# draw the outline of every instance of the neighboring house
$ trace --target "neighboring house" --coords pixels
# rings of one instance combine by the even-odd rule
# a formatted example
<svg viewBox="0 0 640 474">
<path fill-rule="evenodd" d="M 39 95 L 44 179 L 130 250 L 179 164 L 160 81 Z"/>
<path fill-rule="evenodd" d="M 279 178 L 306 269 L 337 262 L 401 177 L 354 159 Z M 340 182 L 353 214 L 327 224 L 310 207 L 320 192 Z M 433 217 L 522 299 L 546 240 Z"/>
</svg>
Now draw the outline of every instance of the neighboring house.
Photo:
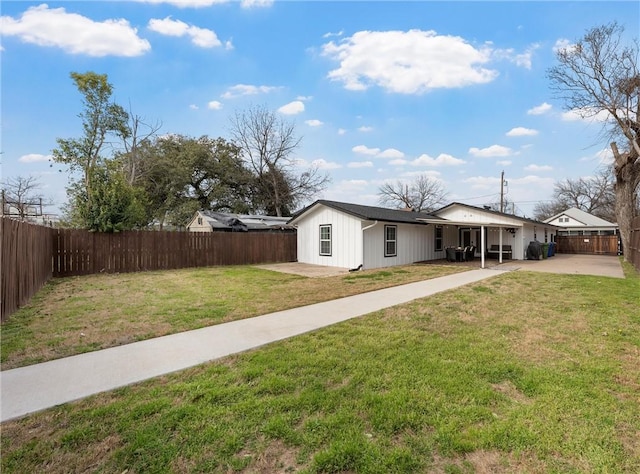
<svg viewBox="0 0 640 474">
<path fill-rule="evenodd" d="M 261 216 L 229 213 L 225 213 L 210 211 L 197 211 L 192 219 L 187 225 L 187 230 L 193 232 L 234 231 L 246 232 L 247 231 L 265 231 L 274 230 L 293 229 L 287 225 L 288 217 Z"/>
<path fill-rule="evenodd" d="M 556 231 L 555 226 L 507 214 L 458 203 L 451 204 L 430 214 L 323 200 L 319 200 L 294 215 L 288 223 L 297 227 L 298 262 L 357 269 L 361 264 L 364 269 L 377 268 L 445 258 L 446 247 L 465 247 L 471 245 L 476 247 L 476 253 L 481 259 L 484 266 L 485 251 L 493 245 L 509 246 L 512 259 L 524 259 L 529 242 L 536 239 L 546 243 Z"/>
<path fill-rule="evenodd" d="M 552 224 L 561 228 L 558 232 L 558 235 L 614 235 L 618 234 L 618 225 L 607 221 L 577 208 L 570 208 L 544 221 L 546 223 Z"/>
</svg>

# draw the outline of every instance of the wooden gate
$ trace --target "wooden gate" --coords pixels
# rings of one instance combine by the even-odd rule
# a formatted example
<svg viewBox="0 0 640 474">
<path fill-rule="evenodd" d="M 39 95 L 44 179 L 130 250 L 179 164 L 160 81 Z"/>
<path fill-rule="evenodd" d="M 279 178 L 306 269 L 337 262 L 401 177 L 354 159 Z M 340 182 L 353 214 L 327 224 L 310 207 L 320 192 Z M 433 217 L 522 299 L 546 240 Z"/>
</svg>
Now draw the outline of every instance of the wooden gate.
<svg viewBox="0 0 640 474">
<path fill-rule="evenodd" d="M 557 253 L 576 254 L 609 255 L 618 255 L 619 245 L 619 237 L 616 235 L 585 235 L 581 236 L 556 236 L 556 249 Z"/>
</svg>

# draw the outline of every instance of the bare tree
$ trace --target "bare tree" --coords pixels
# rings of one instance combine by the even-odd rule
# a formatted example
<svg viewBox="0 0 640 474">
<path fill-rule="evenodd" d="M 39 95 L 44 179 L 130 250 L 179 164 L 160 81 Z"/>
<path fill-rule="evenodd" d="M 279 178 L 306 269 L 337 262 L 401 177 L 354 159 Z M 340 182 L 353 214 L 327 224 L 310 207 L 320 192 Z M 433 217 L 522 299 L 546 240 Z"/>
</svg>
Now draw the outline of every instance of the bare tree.
<svg viewBox="0 0 640 474">
<path fill-rule="evenodd" d="M 622 35 L 624 28 L 615 22 L 588 30 L 583 38 L 574 45 L 559 49 L 557 53 L 558 64 L 547 71 L 551 86 L 557 96 L 564 101 L 567 109 L 575 111 L 583 117 L 594 117 L 599 114 L 608 114 L 603 130 L 609 135 L 614 156 L 613 172 L 615 179 L 616 215 L 624 248 L 629 248 L 631 232 L 631 222 L 638 213 L 638 189 L 640 185 L 640 72 L 638 68 L 638 38 L 630 45 L 624 45 Z"/>
<path fill-rule="evenodd" d="M 157 122 L 153 124 L 146 123 L 143 118 L 138 115 L 134 115 L 130 105 L 128 114 L 129 120 L 128 125 L 122 137 L 124 150 L 118 157 L 121 161 L 123 170 L 129 185 L 134 185 L 139 180 L 142 168 L 141 163 L 142 159 L 140 151 L 140 147 L 142 143 L 148 142 L 154 138 L 162 126 L 162 122 Z"/>
<path fill-rule="evenodd" d="M 257 186 L 256 199 L 260 200 L 255 206 L 274 213 L 278 216 L 290 213 L 295 205 L 323 189 L 329 181 L 328 175 L 320 173 L 319 168 L 312 166 L 303 172 L 299 172 L 298 165 L 293 155 L 301 142 L 301 138 L 296 135 L 294 124 L 283 119 L 275 113 L 262 106 L 256 106 L 236 114 L 231 120 L 231 131 L 232 139 L 241 150 L 245 159 L 255 174 Z"/>
<path fill-rule="evenodd" d="M 37 191 L 41 189 L 41 184 L 35 177 L 31 176 L 25 177 L 19 176 L 15 178 L 8 178 L 3 185 L 2 191 L 3 197 L 3 207 L 2 214 L 17 215 L 20 220 L 24 220 L 28 217 L 42 215 L 43 195 Z"/>
<path fill-rule="evenodd" d="M 382 185 L 379 189 L 379 202 L 384 205 L 400 208 L 408 208 L 418 212 L 423 211 L 432 211 L 445 204 L 447 194 L 440 180 L 424 175 L 420 175 L 410 182 L 404 182 L 398 179 L 395 183 L 389 182 Z"/>
<path fill-rule="evenodd" d="M 544 220 L 570 208 L 577 208 L 601 218 L 612 222 L 616 221 L 615 212 L 615 198 L 613 176 L 610 168 L 602 168 L 593 176 L 574 179 L 566 179 L 555 183 L 553 201 L 537 204 L 534 211 L 537 219 Z"/>
</svg>

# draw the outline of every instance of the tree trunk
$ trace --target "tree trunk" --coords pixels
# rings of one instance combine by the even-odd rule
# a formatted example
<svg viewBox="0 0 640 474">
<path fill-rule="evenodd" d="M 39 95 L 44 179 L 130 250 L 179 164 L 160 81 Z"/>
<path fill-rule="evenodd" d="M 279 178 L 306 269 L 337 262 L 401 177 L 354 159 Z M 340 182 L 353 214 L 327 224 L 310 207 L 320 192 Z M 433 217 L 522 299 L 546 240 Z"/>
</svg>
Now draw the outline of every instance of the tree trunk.
<svg viewBox="0 0 640 474">
<path fill-rule="evenodd" d="M 616 198 L 615 204 L 617 221 L 620 233 L 624 255 L 624 260 L 629 262 L 628 251 L 631 240 L 631 224 L 636 214 L 636 207 L 638 186 L 640 183 L 640 160 L 637 152 L 633 148 L 628 152 L 620 153 L 615 143 L 611 143 L 611 147 L 615 158 L 614 165 L 614 172 L 616 181 L 614 187 Z"/>
</svg>

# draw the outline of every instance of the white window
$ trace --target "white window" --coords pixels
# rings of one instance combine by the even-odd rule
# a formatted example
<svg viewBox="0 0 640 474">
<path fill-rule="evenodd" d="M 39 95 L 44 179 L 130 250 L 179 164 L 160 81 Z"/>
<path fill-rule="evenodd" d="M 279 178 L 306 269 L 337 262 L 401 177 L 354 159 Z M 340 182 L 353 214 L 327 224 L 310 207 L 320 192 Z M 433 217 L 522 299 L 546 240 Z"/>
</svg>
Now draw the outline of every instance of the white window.
<svg viewBox="0 0 640 474">
<path fill-rule="evenodd" d="M 385 225 L 385 257 L 391 257 L 397 255 L 397 226 Z"/>
<path fill-rule="evenodd" d="M 321 256 L 331 256 L 332 254 L 331 229 L 332 231 L 331 225 L 320 225 L 319 229 L 320 231 L 320 252 L 319 252 Z"/>
</svg>

